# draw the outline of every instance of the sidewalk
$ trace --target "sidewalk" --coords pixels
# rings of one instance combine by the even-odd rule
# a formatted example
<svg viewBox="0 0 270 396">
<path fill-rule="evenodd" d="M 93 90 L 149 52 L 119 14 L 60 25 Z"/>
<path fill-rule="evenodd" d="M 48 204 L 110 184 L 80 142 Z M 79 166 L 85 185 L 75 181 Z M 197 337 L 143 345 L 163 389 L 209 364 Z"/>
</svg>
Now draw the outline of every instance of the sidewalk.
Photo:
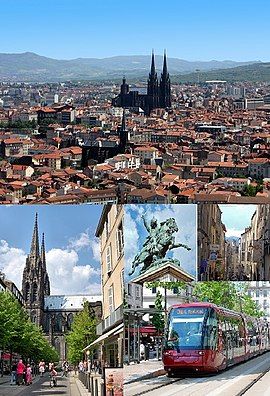
<svg viewBox="0 0 270 396">
<path fill-rule="evenodd" d="M 76 372 L 72 372 L 70 375 L 70 383 L 75 382 L 77 389 L 80 395 L 81 396 L 90 396 L 90 394 L 86 388 L 79 379 L 77 374 L 74 373 Z"/>
<path fill-rule="evenodd" d="M 136 363 L 132 363 L 129 365 L 124 365 L 124 385 L 139 381 L 143 379 L 148 379 L 163 375 L 166 373 L 163 367 L 162 361 L 155 360 L 151 360 L 149 361 L 142 361 L 138 364 Z"/>
<path fill-rule="evenodd" d="M 7 383 L 10 383 L 10 377 L 11 379 L 10 375 L 4 375 L 2 378 L 0 375 L 0 385 Z"/>
</svg>

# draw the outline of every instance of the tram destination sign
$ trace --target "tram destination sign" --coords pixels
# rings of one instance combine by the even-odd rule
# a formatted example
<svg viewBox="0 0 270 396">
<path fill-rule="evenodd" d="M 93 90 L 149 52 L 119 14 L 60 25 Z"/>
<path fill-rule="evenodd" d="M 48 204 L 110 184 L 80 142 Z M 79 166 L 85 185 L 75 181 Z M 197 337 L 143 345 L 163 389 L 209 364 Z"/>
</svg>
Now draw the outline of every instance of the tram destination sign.
<svg viewBox="0 0 270 396">
<path fill-rule="evenodd" d="M 176 309 L 176 314 L 179 315 L 204 315 L 205 313 L 205 308 L 198 308 L 194 307 L 196 308 L 182 308 Z"/>
</svg>

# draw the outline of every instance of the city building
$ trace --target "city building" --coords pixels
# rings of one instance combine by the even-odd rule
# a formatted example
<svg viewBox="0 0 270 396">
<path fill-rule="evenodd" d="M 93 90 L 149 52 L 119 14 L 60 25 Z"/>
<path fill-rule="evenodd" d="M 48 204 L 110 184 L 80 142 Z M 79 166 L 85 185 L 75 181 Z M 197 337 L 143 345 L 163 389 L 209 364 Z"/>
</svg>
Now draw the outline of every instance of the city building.
<svg viewBox="0 0 270 396">
<path fill-rule="evenodd" d="M 224 279 L 226 274 L 225 261 L 225 235 L 226 229 L 221 220 L 221 213 L 220 207 L 216 204 L 202 203 L 198 205 L 198 280 L 217 280 Z"/>
<path fill-rule="evenodd" d="M 256 302 L 261 310 L 265 312 L 265 316 L 269 322 L 270 320 L 270 282 L 268 281 L 253 281 L 248 283 L 248 290 L 247 292 L 250 297 Z"/>
<path fill-rule="evenodd" d="M 102 291 L 102 304 L 103 308 L 102 321 L 97 327 L 97 333 L 100 337 L 85 348 L 85 352 L 89 349 L 98 348 L 102 363 L 107 367 L 122 367 L 123 363 L 123 310 L 124 288 L 124 235 L 123 231 L 124 213 L 124 206 L 108 204 L 104 206 L 96 231 L 96 236 L 100 241 L 101 267 Z"/>
</svg>

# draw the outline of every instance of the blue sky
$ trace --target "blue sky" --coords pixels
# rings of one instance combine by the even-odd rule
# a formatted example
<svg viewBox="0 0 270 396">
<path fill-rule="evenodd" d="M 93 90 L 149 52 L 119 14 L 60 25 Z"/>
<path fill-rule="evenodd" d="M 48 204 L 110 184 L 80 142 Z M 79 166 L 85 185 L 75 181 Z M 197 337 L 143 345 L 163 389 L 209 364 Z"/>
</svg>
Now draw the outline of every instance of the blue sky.
<svg viewBox="0 0 270 396">
<path fill-rule="evenodd" d="M 137 268 L 134 274 L 131 278 L 128 275 L 133 260 L 135 256 L 141 248 L 144 241 L 148 233 L 145 228 L 141 217 L 144 213 L 148 222 L 152 219 L 153 215 L 158 221 L 158 222 L 163 221 L 171 217 L 175 218 L 179 231 L 173 235 L 175 235 L 176 242 L 188 245 L 192 250 L 188 251 L 183 248 L 180 248 L 173 250 L 171 255 L 179 260 L 183 269 L 194 276 L 196 275 L 196 246 L 197 242 L 196 221 L 196 205 L 125 205 L 125 219 L 124 224 L 125 246 L 125 255 L 126 277 L 127 282 L 139 274 L 140 267 Z"/>
<path fill-rule="evenodd" d="M 219 205 L 222 212 L 222 221 L 225 225 L 227 230 L 226 237 L 235 236 L 240 237 L 241 233 L 243 233 L 245 228 L 251 225 L 251 218 L 254 212 L 256 211 L 257 205 L 231 205 L 225 204 L 227 205 Z"/>
<path fill-rule="evenodd" d="M 98 293 L 100 289 L 100 269 L 98 240 L 94 236 L 96 228 L 102 209 L 101 205 L 41 206 L 1 206 L 0 207 L 0 267 L 9 279 L 13 280 L 21 288 L 21 278 L 26 256 L 29 253 L 36 211 L 38 215 L 39 231 L 40 240 L 43 231 L 45 235 L 45 239 L 47 258 L 47 267 L 51 282 L 51 287 L 53 294 L 66 294 L 94 292 Z"/>
<path fill-rule="evenodd" d="M 187 0 L 136 0 L 107 0 L 103 1 L 85 0 L 0 0 L 1 18 L 0 32 L 1 36 L 0 52 L 21 52 L 30 51 L 54 58 L 65 59 L 80 57 L 102 57 L 118 55 L 149 54 L 152 48 L 160 55 L 166 47 L 169 56 L 190 60 L 230 59 L 239 61 L 250 60 L 270 61 L 269 32 L 269 24 L 270 4 L 269 0 Z"/>
</svg>

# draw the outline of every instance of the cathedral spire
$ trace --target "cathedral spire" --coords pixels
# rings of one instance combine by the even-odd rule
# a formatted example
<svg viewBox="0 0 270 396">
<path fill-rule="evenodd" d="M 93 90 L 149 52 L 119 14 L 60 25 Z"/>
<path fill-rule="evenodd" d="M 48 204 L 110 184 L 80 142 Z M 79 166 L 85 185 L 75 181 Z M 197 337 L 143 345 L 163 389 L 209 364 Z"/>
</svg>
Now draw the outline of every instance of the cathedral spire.
<svg viewBox="0 0 270 396">
<path fill-rule="evenodd" d="M 42 241 L 41 250 L 40 254 L 44 270 L 45 268 L 46 270 L 46 264 L 45 249 L 45 237 L 43 232 L 42 235 Z"/>
<path fill-rule="evenodd" d="M 39 245 L 38 228 L 38 214 L 36 213 L 35 217 L 35 221 L 33 233 L 31 245 L 30 255 L 36 257 L 40 256 L 39 255 Z"/>
<path fill-rule="evenodd" d="M 156 73 L 155 68 L 155 61 L 154 50 L 152 50 L 152 54 L 151 67 L 150 75 L 154 77 Z"/>
<path fill-rule="evenodd" d="M 167 64 L 167 60 L 166 51 L 164 50 L 163 70 L 162 70 L 160 82 L 160 95 L 159 99 L 160 107 L 165 108 L 170 108 L 171 106 L 171 96 L 170 77 L 168 71 Z"/>
<path fill-rule="evenodd" d="M 164 76 L 168 74 L 167 63 L 166 50 L 164 50 L 164 54 L 163 67 L 163 74 Z"/>
</svg>

